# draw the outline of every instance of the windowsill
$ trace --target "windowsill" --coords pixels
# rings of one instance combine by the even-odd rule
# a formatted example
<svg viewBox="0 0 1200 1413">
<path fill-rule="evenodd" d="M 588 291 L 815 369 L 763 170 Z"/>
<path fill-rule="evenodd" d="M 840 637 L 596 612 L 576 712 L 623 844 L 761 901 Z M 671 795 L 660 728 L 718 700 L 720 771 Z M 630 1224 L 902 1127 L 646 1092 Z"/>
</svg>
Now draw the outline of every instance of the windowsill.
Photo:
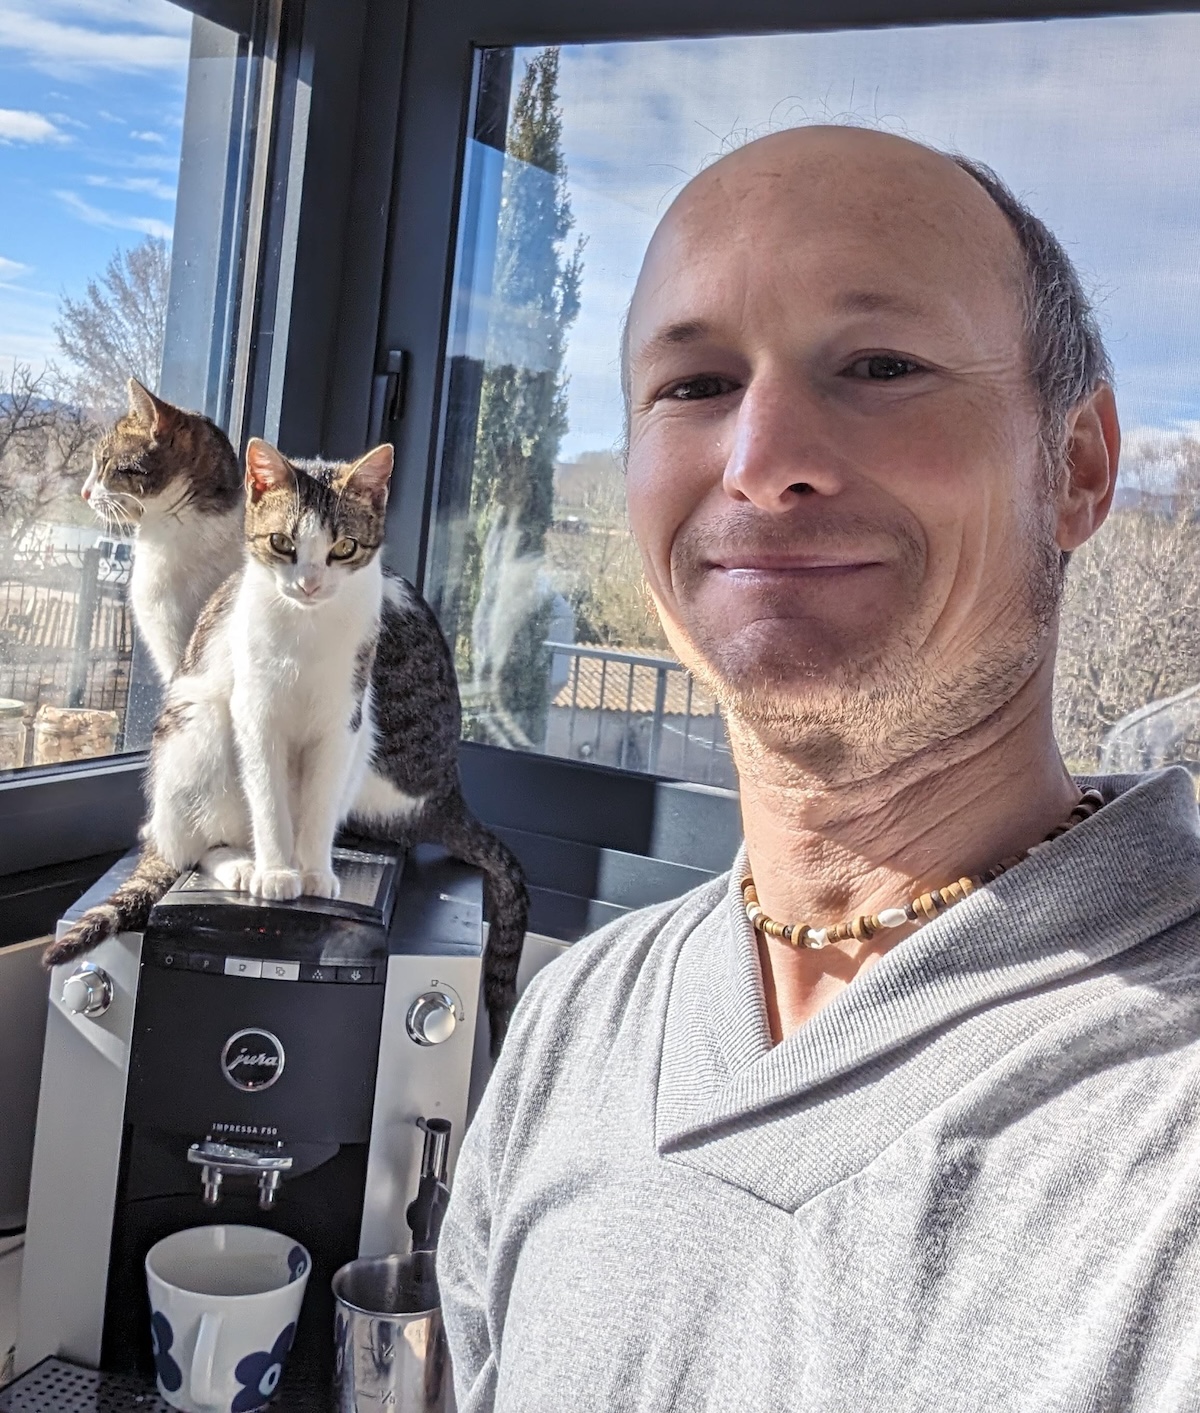
<svg viewBox="0 0 1200 1413">
<path fill-rule="evenodd" d="M 0 781 L 0 876 L 23 872 L 126 849 L 134 842 L 144 809 L 142 790 L 145 754 L 135 753 L 58 766 L 29 768 Z"/>
</svg>

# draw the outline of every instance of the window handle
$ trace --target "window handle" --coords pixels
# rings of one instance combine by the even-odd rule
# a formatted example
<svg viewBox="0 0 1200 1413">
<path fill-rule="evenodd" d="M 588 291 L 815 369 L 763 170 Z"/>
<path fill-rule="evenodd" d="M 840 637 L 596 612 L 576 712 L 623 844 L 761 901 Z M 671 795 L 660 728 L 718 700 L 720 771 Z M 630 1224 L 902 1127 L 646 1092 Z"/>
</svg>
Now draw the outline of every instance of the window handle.
<svg viewBox="0 0 1200 1413">
<path fill-rule="evenodd" d="M 373 378 L 369 425 L 368 444 L 372 445 L 391 439 L 393 428 L 403 417 L 409 359 L 406 351 L 393 349 L 387 351 Z"/>
</svg>

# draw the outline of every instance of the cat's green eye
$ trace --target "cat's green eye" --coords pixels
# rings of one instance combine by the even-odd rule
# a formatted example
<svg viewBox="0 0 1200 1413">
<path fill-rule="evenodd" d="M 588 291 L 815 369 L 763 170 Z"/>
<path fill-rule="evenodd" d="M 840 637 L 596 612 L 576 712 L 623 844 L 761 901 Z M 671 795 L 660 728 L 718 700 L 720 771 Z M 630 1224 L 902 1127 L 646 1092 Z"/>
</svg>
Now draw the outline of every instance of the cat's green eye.
<svg viewBox="0 0 1200 1413">
<path fill-rule="evenodd" d="M 358 543 L 353 537 L 341 537 L 332 547 L 329 553 L 330 560 L 345 560 L 350 558 L 357 552 Z"/>
<path fill-rule="evenodd" d="M 270 535 L 269 540 L 272 549 L 280 555 L 295 558 L 295 546 L 291 537 L 285 533 L 275 532 Z"/>
</svg>

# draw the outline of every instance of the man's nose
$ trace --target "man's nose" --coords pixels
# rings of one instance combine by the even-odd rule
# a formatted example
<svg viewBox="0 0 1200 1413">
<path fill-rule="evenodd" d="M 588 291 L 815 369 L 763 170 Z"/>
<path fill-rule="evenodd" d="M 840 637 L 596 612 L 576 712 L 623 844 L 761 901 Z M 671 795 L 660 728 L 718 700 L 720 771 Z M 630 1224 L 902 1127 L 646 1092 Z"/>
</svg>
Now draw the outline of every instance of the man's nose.
<svg viewBox="0 0 1200 1413">
<path fill-rule="evenodd" d="M 764 511 L 790 511 L 799 496 L 813 494 L 835 495 L 842 487 L 843 478 L 837 464 L 837 454 L 822 431 L 820 411 L 793 379 L 776 378 L 750 383 L 742 397 L 733 431 L 733 440 L 723 477 L 724 490 L 733 499 L 747 501 Z"/>
</svg>

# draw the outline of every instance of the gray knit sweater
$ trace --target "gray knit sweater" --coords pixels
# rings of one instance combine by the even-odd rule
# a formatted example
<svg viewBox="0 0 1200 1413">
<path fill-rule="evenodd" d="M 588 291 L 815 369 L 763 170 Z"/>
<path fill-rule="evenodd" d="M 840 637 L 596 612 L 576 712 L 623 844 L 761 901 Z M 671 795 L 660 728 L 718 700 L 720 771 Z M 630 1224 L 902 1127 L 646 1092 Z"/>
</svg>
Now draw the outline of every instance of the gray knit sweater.
<svg viewBox="0 0 1200 1413">
<path fill-rule="evenodd" d="M 818 1410 L 822 1413 L 1169 1413 L 1200 1409 L 1200 838 L 1191 778 L 1176 770 L 1096 781 L 1111 801 L 1100 813 L 901 943 L 780 1045 L 771 1046 L 753 938 L 730 877 L 623 919 L 570 950 L 531 983 L 460 1157 L 438 1261 L 460 1411 Z"/>
</svg>

